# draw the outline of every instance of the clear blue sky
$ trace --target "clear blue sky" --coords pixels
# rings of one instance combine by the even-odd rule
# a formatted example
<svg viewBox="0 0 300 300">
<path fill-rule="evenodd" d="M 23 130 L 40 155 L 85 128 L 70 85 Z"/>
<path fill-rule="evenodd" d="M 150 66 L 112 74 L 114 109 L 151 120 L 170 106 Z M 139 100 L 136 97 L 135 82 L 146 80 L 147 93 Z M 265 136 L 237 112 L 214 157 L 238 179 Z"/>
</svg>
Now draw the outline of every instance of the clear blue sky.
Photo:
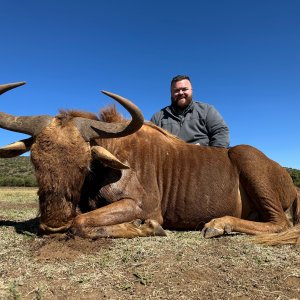
<svg viewBox="0 0 300 300">
<path fill-rule="evenodd" d="M 258 148 L 285 167 L 300 168 L 300 0 L 197 0 L 193 1 L 161 0 L 144 1 L 138 0 L 83 1 L 73 0 L 1 0 L 0 21 L 1 34 L 0 53 L 1 57 L 0 83 L 26 81 L 27 85 L 0 96 L 2 111 L 17 115 L 56 114 L 60 108 L 72 108 L 95 112 L 113 101 L 98 92 L 102 89 L 120 94 L 134 101 L 143 111 L 145 118 L 149 120 L 152 114 L 170 103 L 169 85 L 171 77 L 178 74 L 189 74 L 193 84 L 194 99 L 213 104 L 223 116 L 231 130 L 231 146 L 239 144 L 249 144 Z M 1 146 L 26 136 L 0 129 Z"/>
</svg>

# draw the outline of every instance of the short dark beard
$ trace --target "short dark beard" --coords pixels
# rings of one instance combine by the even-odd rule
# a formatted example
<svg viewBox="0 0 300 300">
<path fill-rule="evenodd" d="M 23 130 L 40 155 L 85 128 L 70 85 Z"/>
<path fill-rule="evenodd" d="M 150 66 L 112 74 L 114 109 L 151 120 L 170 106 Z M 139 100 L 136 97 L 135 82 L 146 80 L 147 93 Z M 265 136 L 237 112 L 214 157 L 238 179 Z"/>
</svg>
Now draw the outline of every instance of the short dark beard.
<svg viewBox="0 0 300 300">
<path fill-rule="evenodd" d="M 186 99 L 190 100 L 187 106 L 185 107 L 181 107 L 177 105 L 177 101 L 172 97 L 171 98 L 171 103 L 174 108 L 179 111 L 183 111 L 192 101 L 193 100 L 192 97 L 193 96 L 189 97 Z"/>
</svg>

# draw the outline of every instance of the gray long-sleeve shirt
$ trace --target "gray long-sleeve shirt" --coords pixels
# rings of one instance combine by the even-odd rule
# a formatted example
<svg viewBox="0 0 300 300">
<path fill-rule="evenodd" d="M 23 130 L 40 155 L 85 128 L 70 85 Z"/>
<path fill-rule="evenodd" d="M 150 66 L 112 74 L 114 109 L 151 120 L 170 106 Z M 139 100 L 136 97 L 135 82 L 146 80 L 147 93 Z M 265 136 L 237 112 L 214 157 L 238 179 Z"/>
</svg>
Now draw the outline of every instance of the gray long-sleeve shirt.
<svg viewBox="0 0 300 300">
<path fill-rule="evenodd" d="M 188 107 L 180 114 L 177 113 L 172 106 L 168 106 L 162 109 L 153 115 L 151 119 L 151 122 L 175 135 L 188 143 L 199 144 L 208 146 L 225 147 L 229 147 L 229 129 L 219 112 L 211 105 L 200 102 L 192 101 Z"/>
</svg>

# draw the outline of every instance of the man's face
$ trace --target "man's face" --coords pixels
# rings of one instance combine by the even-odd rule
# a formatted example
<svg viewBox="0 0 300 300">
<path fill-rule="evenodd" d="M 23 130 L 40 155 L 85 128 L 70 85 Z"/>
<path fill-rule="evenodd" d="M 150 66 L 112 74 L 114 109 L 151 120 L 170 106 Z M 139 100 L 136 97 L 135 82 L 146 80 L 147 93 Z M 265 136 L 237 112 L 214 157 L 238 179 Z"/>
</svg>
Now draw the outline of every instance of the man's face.
<svg viewBox="0 0 300 300">
<path fill-rule="evenodd" d="M 185 79 L 184 80 L 178 81 L 173 83 L 171 87 L 171 94 L 172 104 L 177 108 L 181 110 L 185 109 L 191 102 L 192 100 L 192 86 L 189 80 Z"/>
</svg>

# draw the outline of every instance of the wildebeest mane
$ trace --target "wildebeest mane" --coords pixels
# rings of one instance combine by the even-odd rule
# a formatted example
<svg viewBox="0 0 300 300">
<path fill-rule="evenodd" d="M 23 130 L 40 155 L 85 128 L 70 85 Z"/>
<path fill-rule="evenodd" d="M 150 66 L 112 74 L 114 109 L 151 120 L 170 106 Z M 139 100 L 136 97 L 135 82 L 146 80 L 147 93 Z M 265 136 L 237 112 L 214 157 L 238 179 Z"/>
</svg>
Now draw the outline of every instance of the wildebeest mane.
<svg viewBox="0 0 300 300">
<path fill-rule="evenodd" d="M 111 105 L 101 110 L 99 114 L 99 120 L 101 121 L 110 123 L 115 122 L 119 122 L 126 121 L 126 120 L 117 110 L 115 105 Z M 184 142 L 174 135 L 173 135 L 167 131 L 157 126 L 151 122 L 145 122 L 144 126 L 148 126 L 161 133 L 165 136 L 177 142 Z"/>
<path fill-rule="evenodd" d="M 150 127 L 158 131 L 164 135 L 165 136 L 179 143 L 185 143 L 184 141 L 180 139 L 176 136 L 163 129 L 162 128 L 157 126 L 151 122 L 146 122 L 145 125 Z"/>
<path fill-rule="evenodd" d="M 81 117 L 90 119 L 95 120 L 101 120 L 99 121 L 110 123 L 127 121 L 122 114 L 117 111 L 116 107 L 117 106 L 113 104 L 106 107 L 100 110 L 99 115 L 100 116 L 97 116 L 93 113 L 75 110 L 60 110 L 60 114 L 57 116 L 62 122 L 63 123 L 73 118 L 77 117 Z M 165 136 L 179 143 L 184 142 L 174 135 L 150 122 L 145 122 L 145 125 L 148 126 L 161 133 Z"/>
<path fill-rule="evenodd" d="M 56 118 L 60 120 L 62 124 L 64 124 L 73 118 L 78 117 L 86 118 L 88 119 L 95 120 L 99 120 L 99 118 L 94 114 L 89 112 L 74 110 L 66 110 L 62 109 L 60 110 L 59 111 L 59 115 L 56 116 Z"/>
<path fill-rule="evenodd" d="M 100 110 L 99 115 L 99 120 L 105 122 L 111 123 L 115 122 L 119 122 L 126 121 L 126 120 L 117 110 L 115 105 L 110 105 Z"/>
</svg>

